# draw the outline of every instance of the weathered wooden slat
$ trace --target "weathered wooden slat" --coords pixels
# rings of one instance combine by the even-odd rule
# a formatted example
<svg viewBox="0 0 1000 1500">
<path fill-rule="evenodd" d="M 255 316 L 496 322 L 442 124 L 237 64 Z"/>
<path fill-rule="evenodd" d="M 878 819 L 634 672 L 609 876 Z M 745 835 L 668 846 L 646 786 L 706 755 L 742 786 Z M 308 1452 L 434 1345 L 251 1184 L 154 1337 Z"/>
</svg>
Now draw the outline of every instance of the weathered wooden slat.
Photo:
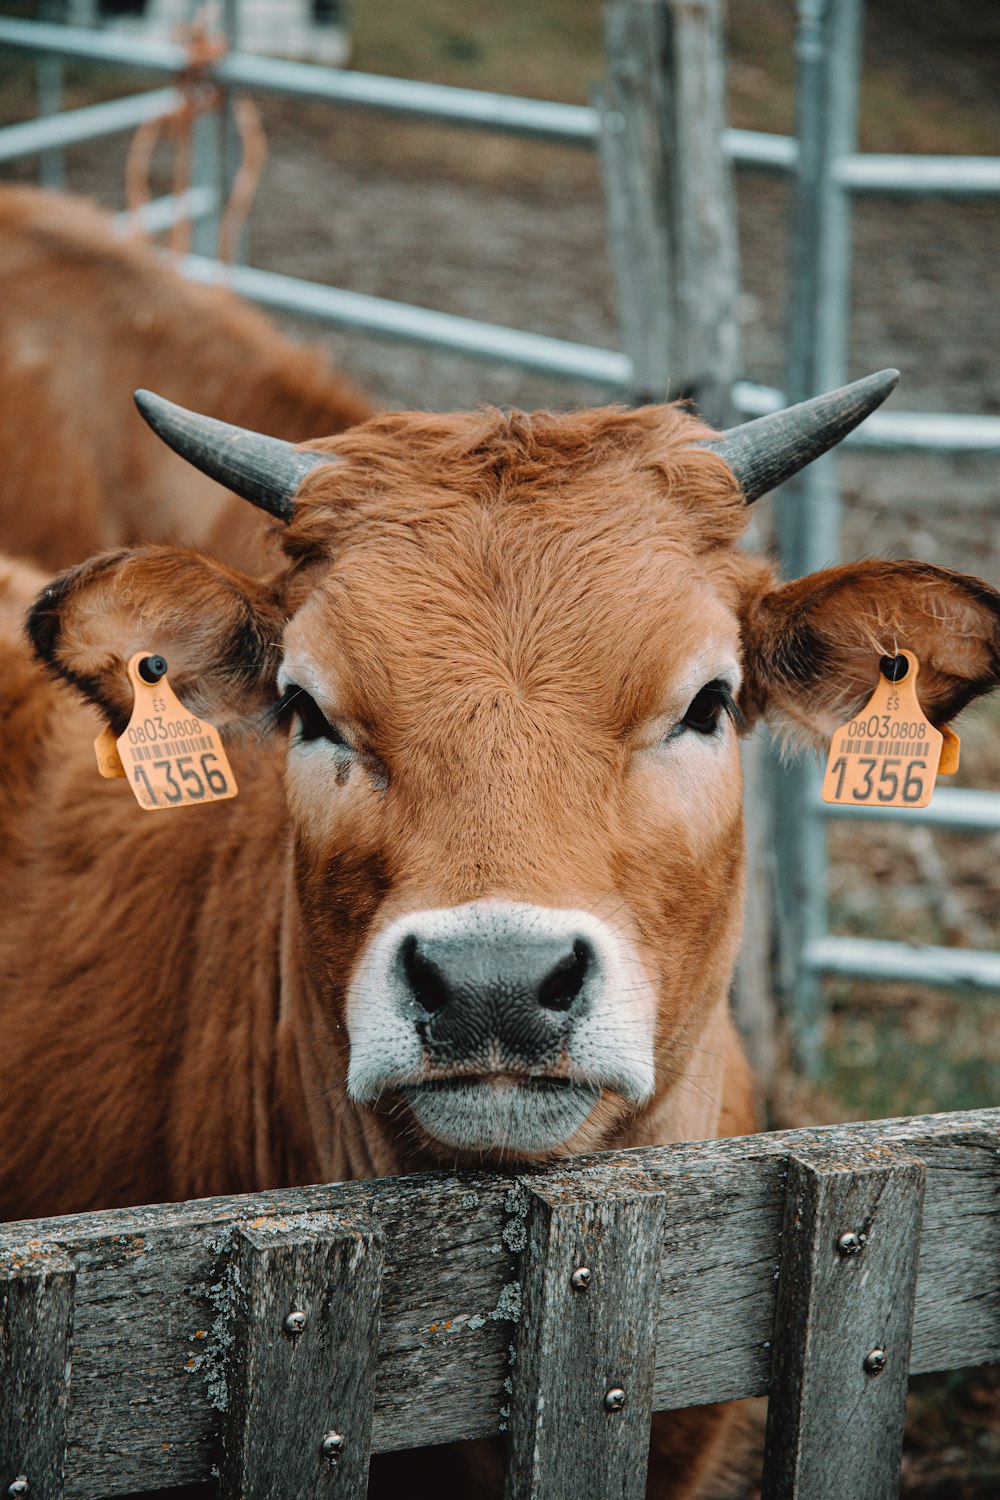
<svg viewBox="0 0 1000 1500">
<path fill-rule="evenodd" d="M 40 1242 L 23 1246 L 20 1253 L 0 1255 L 0 1488 L 5 1493 L 21 1493 L 15 1482 L 28 1486 L 25 1493 L 51 1500 L 63 1500 L 66 1447 L 66 1416 L 70 1380 L 75 1270 L 72 1260 L 62 1252 Z"/>
<path fill-rule="evenodd" d="M 386 1260 L 373 1443 L 376 1453 L 500 1431 L 519 1293 L 517 1253 L 525 1228 L 515 1179 L 471 1174 L 429 1175 L 281 1191 L 0 1226 L 0 1253 L 36 1240 L 62 1247 L 77 1263 L 72 1395 L 68 1415 L 67 1498 L 121 1494 L 207 1479 L 216 1459 L 226 1349 L 218 1341 L 230 1226 L 268 1215 L 324 1214 L 333 1228 L 346 1217 L 371 1215 L 385 1233 Z M 660 1409 L 767 1393 L 784 1199 L 784 1157 L 814 1147 L 896 1143 L 926 1162 L 928 1176 L 910 1373 L 1000 1360 L 1000 1110 L 995 1109 L 580 1157 L 523 1180 L 552 1194 L 591 1199 L 607 1189 L 662 1193 L 667 1203 L 653 1406 Z"/>
<path fill-rule="evenodd" d="M 643 1500 L 648 1459 L 655 1345 L 655 1314 L 663 1239 L 663 1204 L 657 1196 L 616 1196 L 612 1190 L 599 1201 L 564 1202 L 540 1189 L 531 1191 L 522 1261 L 520 1322 L 515 1345 L 505 1494 L 508 1500 L 545 1500 L 559 1494 L 581 1500 Z"/>
<path fill-rule="evenodd" d="M 650 49 L 634 5 L 618 4 L 605 7 L 606 77 L 591 95 L 600 120 L 599 155 L 605 195 L 607 227 L 623 348 L 633 362 L 631 399 L 636 402 L 664 400 L 670 384 L 674 315 L 671 244 L 667 220 L 669 197 L 666 187 L 658 121 L 662 109 L 659 96 L 660 69 L 642 66 Z"/>
<path fill-rule="evenodd" d="M 635 399 L 656 401 L 681 394 L 693 396 L 707 421 L 724 426 L 732 420 L 731 387 L 740 370 L 738 242 L 730 165 L 721 144 L 725 119 L 721 0 L 615 0 L 604 7 L 606 78 L 595 99 L 601 122 L 600 151 L 624 346 L 634 362 Z"/>
<path fill-rule="evenodd" d="M 844 1495 L 864 1496 L 866 1500 L 894 1500 L 898 1493 L 925 1178 L 924 1163 L 886 1147 L 805 1153 L 789 1156 L 780 1280 L 776 1308 L 762 1500 L 841 1500 Z"/>
<path fill-rule="evenodd" d="M 237 1229 L 230 1271 L 232 1332 L 221 1478 L 221 1500 L 270 1500 L 279 1495 L 295 1496 L 297 1500 L 363 1500 L 367 1492 L 383 1265 L 383 1236 L 369 1227 L 348 1226 L 332 1229 L 324 1221 L 303 1219 L 290 1225 L 280 1220 Z"/>
</svg>

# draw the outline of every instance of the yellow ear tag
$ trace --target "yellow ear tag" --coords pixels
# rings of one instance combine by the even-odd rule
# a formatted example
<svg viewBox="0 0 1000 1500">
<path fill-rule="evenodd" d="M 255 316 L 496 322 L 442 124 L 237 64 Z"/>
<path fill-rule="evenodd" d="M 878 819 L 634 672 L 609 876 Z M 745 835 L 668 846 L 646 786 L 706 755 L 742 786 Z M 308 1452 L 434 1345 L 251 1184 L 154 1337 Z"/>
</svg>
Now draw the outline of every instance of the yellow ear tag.
<svg viewBox="0 0 1000 1500">
<path fill-rule="evenodd" d="M 955 763 L 957 767 L 957 737 L 950 731 L 941 732 L 927 720 L 915 692 L 920 663 L 912 652 L 902 650 L 894 657 L 881 657 L 879 682 L 870 700 L 854 719 L 837 729 L 833 736 L 821 794 L 825 802 L 848 805 L 921 808 L 930 802 L 947 734 L 955 743 Z"/>
<path fill-rule="evenodd" d="M 142 651 L 130 658 L 126 668 L 134 693 L 133 711 L 125 732 L 116 740 L 108 728 L 95 740 L 99 768 L 103 776 L 125 775 L 141 808 L 148 810 L 176 808 L 236 797 L 238 788 L 217 728 L 187 710 L 170 687 L 165 659 Z M 112 750 L 121 769 L 115 771 Z"/>
</svg>

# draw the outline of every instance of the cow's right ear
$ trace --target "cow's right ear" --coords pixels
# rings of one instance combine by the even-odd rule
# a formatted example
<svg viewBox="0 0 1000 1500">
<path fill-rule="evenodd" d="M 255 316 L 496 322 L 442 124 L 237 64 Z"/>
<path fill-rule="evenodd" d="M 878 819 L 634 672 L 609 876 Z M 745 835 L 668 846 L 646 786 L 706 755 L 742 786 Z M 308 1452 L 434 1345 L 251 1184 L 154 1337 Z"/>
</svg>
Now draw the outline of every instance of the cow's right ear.
<svg viewBox="0 0 1000 1500">
<path fill-rule="evenodd" d="M 279 597 L 270 587 L 193 550 L 152 546 L 101 555 L 58 576 L 36 599 L 25 624 L 34 651 L 45 666 L 96 705 L 117 735 L 124 731 L 131 713 L 133 696 L 125 665 L 138 650 L 166 657 L 171 685 L 185 706 L 221 727 L 253 718 L 274 701 L 284 617 Z"/>
<path fill-rule="evenodd" d="M 977 697 L 1000 686 L 1000 593 L 979 579 L 922 562 L 869 560 L 825 570 L 763 592 L 754 599 L 744 621 L 745 676 L 742 705 L 749 720 L 762 713 L 787 742 L 824 746 L 838 727 L 859 713 L 879 681 L 879 659 L 909 648 L 921 663 L 917 697 L 929 720 L 940 728 Z"/>
</svg>

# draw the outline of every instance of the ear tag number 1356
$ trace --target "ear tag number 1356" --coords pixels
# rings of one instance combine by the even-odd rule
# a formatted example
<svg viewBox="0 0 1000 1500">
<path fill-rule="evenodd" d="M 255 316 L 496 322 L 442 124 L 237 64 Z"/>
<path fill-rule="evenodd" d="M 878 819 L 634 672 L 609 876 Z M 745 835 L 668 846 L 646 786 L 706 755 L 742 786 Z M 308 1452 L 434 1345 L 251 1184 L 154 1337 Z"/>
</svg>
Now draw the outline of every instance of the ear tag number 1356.
<svg viewBox="0 0 1000 1500">
<path fill-rule="evenodd" d="M 915 692 L 920 665 L 914 653 L 903 650 L 893 657 L 881 657 L 879 681 L 871 698 L 857 716 L 834 732 L 822 788 L 823 801 L 844 805 L 921 808 L 929 803 L 938 774 L 949 774 L 958 768 L 959 738 L 949 729 L 940 730 L 928 721 Z"/>
<path fill-rule="evenodd" d="M 127 778 L 140 807 L 147 810 L 163 810 L 236 797 L 238 788 L 218 731 L 213 725 L 191 713 L 178 699 L 166 678 L 167 664 L 164 658 L 139 651 L 126 665 L 135 700 L 127 729 L 116 741 L 109 727 L 94 742 L 101 776 Z"/>
</svg>

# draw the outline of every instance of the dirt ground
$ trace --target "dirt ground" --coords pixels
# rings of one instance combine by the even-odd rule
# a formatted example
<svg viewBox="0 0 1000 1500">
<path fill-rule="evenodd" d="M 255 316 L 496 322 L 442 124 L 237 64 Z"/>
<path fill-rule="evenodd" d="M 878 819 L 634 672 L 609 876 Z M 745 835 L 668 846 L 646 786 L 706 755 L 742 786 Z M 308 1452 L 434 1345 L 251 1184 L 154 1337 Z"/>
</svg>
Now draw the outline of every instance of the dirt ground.
<svg viewBox="0 0 1000 1500">
<path fill-rule="evenodd" d="M 318 105 L 262 99 L 271 158 L 250 223 L 250 260 L 267 269 L 610 348 L 617 344 L 616 311 L 597 165 L 590 153 L 394 121 Z M 894 403 L 901 409 L 1000 413 L 1000 364 L 996 357 L 1000 203 L 871 199 L 857 203 L 850 364 L 853 376 L 894 363 L 904 375 Z M 776 1107 L 777 1119 L 846 1119 L 995 1104 L 1000 1100 L 1000 1004 L 996 996 L 831 983 L 830 1049 L 819 1088 L 807 1091 L 787 1080 Z M 1000 16 L 994 7 L 870 0 L 861 140 L 868 149 L 997 153 L 1000 137 Z M 356 6 L 355 66 L 551 97 L 585 99 L 587 82 L 600 73 L 597 0 L 462 6 L 458 0 L 418 0 L 406 7 L 368 0 Z M 874 829 L 841 824 L 831 829 L 830 906 L 834 931 L 1000 949 L 1000 836 L 941 834 L 896 824 Z M 995 457 L 848 456 L 844 459 L 844 556 L 912 556 L 974 572 L 1000 585 L 1000 510 Z M 384 405 L 443 409 L 480 403 L 566 407 L 603 401 L 607 392 L 415 347 L 302 327 Z M 995 1369 L 914 1381 L 903 1493 L 912 1500 L 985 1500 L 1000 1493 L 1000 1380 Z M 782 377 L 787 194 L 781 182 L 749 172 L 738 179 L 745 369 L 751 378 L 779 385 Z M 790 7 L 781 0 L 733 0 L 730 10 L 730 112 L 733 123 L 763 129 L 791 128 Z M 971 709 L 963 721 L 963 766 L 955 784 L 1000 789 L 1000 706 Z M 122 204 L 124 143 L 112 140 L 71 150 L 69 185 L 115 208 Z M 30 112 L 30 76 L 23 64 L 0 61 L 0 107 L 10 119 Z M 122 88 L 122 81 L 70 69 L 71 103 Z M 33 162 L 0 167 L 3 177 L 31 177 Z"/>
</svg>

